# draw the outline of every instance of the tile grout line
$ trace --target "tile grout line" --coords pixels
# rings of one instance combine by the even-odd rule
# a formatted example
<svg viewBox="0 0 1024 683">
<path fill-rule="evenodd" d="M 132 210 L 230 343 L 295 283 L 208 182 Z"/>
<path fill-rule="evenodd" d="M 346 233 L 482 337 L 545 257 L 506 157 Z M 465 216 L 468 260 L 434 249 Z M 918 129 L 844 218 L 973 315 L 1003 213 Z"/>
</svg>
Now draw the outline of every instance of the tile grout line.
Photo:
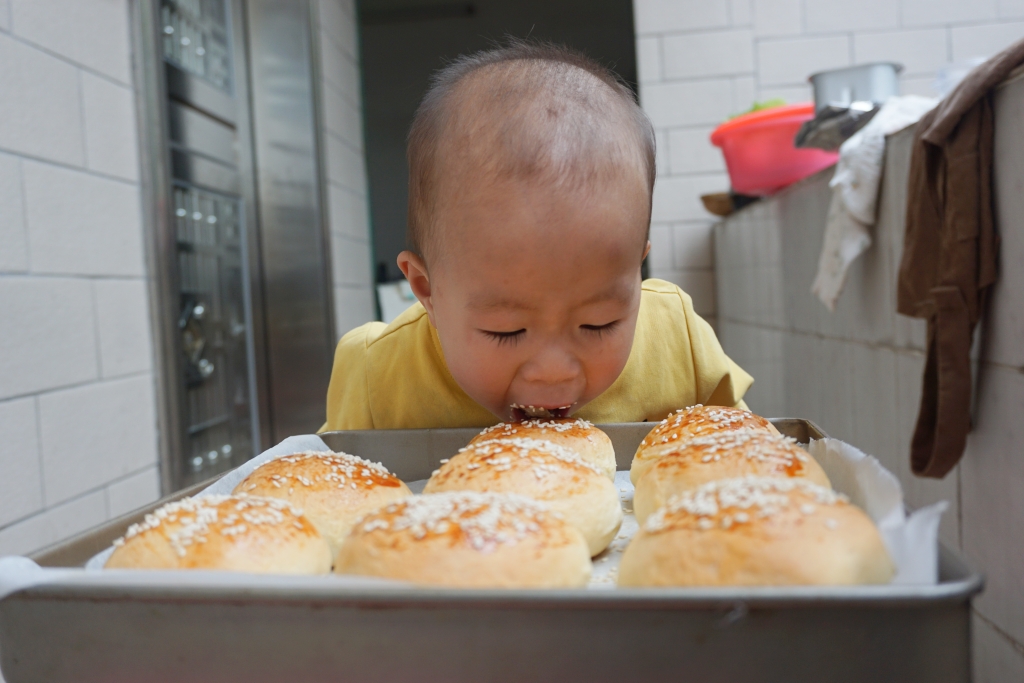
<svg viewBox="0 0 1024 683">
<path fill-rule="evenodd" d="M 84 166 L 78 166 L 42 157 L 16 150 L 0 146 L 0 153 L 7 154 L 26 160 L 67 170 L 86 174 L 95 177 L 117 182 L 121 184 L 137 188 L 140 186 L 138 180 L 131 180 L 104 172 L 90 169 Z"/>
<path fill-rule="evenodd" d="M 99 377 L 92 379 L 61 386 L 47 388 L 42 390 L 13 395 L 0 398 L 0 404 L 10 401 L 34 397 L 40 397 L 64 391 L 86 387 L 91 385 L 102 384 L 106 384 L 129 379 L 135 379 L 147 376 L 152 376 L 154 370 L 149 369 L 145 370 L 105 378 Z"/>
<path fill-rule="evenodd" d="M 134 90 L 133 83 L 121 81 L 114 77 L 104 73 L 86 64 L 78 62 L 67 56 L 55 51 L 50 48 L 30 40 L 13 31 L 13 17 L 11 30 L 6 34 L 14 41 L 43 53 L 68 65 L 89 73 L 128 90 Z"/>
</svg>

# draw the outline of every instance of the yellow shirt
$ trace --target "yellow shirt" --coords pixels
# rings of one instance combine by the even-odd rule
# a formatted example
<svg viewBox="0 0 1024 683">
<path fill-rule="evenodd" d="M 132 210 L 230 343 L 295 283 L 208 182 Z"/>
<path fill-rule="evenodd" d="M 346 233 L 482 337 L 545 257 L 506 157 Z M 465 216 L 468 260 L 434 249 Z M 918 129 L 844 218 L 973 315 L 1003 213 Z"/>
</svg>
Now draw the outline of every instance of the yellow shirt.
<svg viewBox="0 0 1024 683">
<path fill-rule="evenodd" d="M 499 422 L 495 416 L 471 399 L 456 383 L 447 369 L 438 337 L 422 305 L 416 303 L 388 325 L 376 321 L 347 332 L 337 346 L 327 398 L 327 421 L 321 430 L 483 427 Z M 690 296 L 668 282 L 653 279 L 644 281 L 633 347 L 623 372 L 607 390 L 576 413 L 579 417 L 598 423 L 660 420 L 673 410 L 699 403 L 745 407 L 742 398 L 754 379 L 726 356 L 711 326 L 694 312 Z"/>
</svg>

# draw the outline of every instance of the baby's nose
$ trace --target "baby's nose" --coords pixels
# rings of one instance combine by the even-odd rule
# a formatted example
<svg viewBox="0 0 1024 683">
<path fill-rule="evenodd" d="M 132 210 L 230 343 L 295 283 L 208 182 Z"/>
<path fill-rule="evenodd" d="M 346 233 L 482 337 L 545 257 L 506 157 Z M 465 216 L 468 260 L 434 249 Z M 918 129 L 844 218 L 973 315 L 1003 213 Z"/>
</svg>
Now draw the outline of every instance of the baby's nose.
<svg viewBox="0 0 1024 683">
<path fill-rule="evenodd" d="M 557 347 L 547 347 L 531 358 L 523 367 L 521 373 L 524 380 L 531 383 L 555 385 L 571 383 L 577 380 L 582 374 L 582 367 L 577 357 L 572 353 Z"/>
</svg>

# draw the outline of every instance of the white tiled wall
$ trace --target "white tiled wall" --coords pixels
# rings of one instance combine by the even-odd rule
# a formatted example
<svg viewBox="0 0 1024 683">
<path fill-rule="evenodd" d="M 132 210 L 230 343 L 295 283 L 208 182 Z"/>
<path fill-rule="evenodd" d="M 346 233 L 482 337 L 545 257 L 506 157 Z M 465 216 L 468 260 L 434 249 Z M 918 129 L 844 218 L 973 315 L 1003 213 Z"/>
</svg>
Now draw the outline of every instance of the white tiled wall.
<svg viewBox="0 0 1024 683">
<path fill-rule="evenodd" d="M 901 78 L 903 92 L 930 95 L 937 69 L 950 62 L 991 55 L 1024 35 L 1024 2 L 1018 0 L 725 0 L 634 0 L 641 103 L 657 128 L 659 182 L 655 194 L 652 233 L 651 274 L 687 287 L 714 278 L 715 264 L 704 257 L 711 249 L 708 227 L 714 218 L 702 210 L 698 194 L 728 190 L 728 180 L 720 152 L 707 141 L 711 130 L 730 115 L 747 109 L 754 101 L 780 97 L 792 103 L 811 100 L 807 76 L 816 71 L 872 61 L 898 61 L 906 66 Z M 698 312 L 714 317 L 716 306 L 712 295 L 691 290 Z"/>
<path fill-rule="evenodd" d="M 328 212 L 330 227 L 336 330 L 339 337 L 354 327 L 376 318 L 373 283 L 367 188 L 363 146 L 362 113 L 357 30 L 354 0 L 319 0 L 318 7 L 321 60 L 321 100 L 328 185 Z"/>
<path fill-rule="evenodd" d="M 158 495 L 154 378 L 140 208 L 138 155 L 129 44 L 128 0 L 4 0 L 0 2 L 0 554 L 31 552 L 153 499 Z"/>
<path fill-rule="evenodd" d="M 1024 77 L 1001 88 L 996 95 L 996 206 L 1001 236 L 1000 274 L 981 337 L 974 427 L 961 463 L 943 480 L 917 478 L 909 470 L 909 443 L 918 411 L 923 364 L 923 322 L 895 315 L 895 286 L 903 236 L 907 177 L 912 129 L 889 138 L 875 243 L 855 264 L 833 315 L 809 293 L 830 195 L 828 170 L 733 216 L 715 227 L 716 253 L 720 270 L 717 291 L 719 328 L 726 351 L 757 378 L 747 400 L 754 410 L 767 414 L 809 417 L 829 432 L 876 456 L 901 479 L 909 504 L 918 506 L 945 499 L 951 504 L 940 529 L 941 538 L 986 575 L 986 591 L 975 600 L 974 647 L 975 680 L 981 682 L 1024 681 L 1024 459 L 1024 343 L 1024 235 L 1019 228 L 1024 219 Z"/>
</svg>

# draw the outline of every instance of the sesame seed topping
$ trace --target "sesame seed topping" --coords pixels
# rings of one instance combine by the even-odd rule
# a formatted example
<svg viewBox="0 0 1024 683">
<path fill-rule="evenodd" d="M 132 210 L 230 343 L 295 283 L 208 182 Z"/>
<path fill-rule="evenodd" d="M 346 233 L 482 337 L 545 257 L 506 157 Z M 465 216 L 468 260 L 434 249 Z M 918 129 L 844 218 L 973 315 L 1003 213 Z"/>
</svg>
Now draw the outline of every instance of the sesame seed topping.
<svg viewBox="0 0 1024 683">
<path fill-rule="evenodd" d="M 163 525 L 179 525 L 168 533 L 168 541 L 177 555 L 184 558 L 189 546 L 206 542 L 211 531 L 211 524 L 222 523 L 219 533 L 224 536 L 231 537 L 242 535 L 254 527 L 269 524 L 277 525 L 302 514 L 300 510 L 282 500 L 246 496 L 242 498 L 223 495 L 209 495 L 195 498 L 185 498 L 168 504 L 145 516 L 144 521 L 130 526 L 123 537 L 115 542 L 115 546 L 123 545 L 125 541 Z M 232 502 L 236 503 L 225 511 L 223 504 Z M 295 519 L 295 524 L 301 529 L 302 525 Z"/>
<path fill-rule="evenodd" d="M 698 488 L 670 498 L 667 504 L 649 517 L 643 527 L 648 533 L 655 533 L 666 530 L 681 517 L 690 516 L 697 517 L 697 528 L 707 530 L 716 526 L 712 519 L 728 509 L 730 514 L 724 515 L 720 521 L 722 527 L 728 529 L 735 525 L 749 523 L 751 514 L 757 518 L 772 517 L 794 505 L 790 492 L 798 492 L 812 499 L 817 505 L 826 506 L 849 502 L 846 497 L 829 489 L 801 479 L 783 479 L 763 477 L 744 477 L 714 481 Z M 814 514 L 817 510 L 816 504 L 802 503 L 798 509 L 804 515 Z M 828 518 L 825 523 L 830 528 L 829 522 Z"/>
<path fill-rule="evenodd" d="M 545 505 L 526 497 L 513 494 L 498 494 L 461 491 L 416 496 L 390 505 L 364 518 L 357 525 L 360 532 L 366 534 L 378 531 L 407 531 L 414 539 L 421 540 L 429 536 L 449 533 L 453 526 L 459 529 L 471 547 L 483 552 L 503 543 L 515 543 L 539 531 L 544 520 L 558 517 Z"/>
<path fill-rule="evenodd" d="M 550 456 L 564 463 L 584 467 L 600 475 L 600 470 L 594 465 L 582 459 L 575 451 L 549 441 L 523 437 L 515 438 L 501 438 L 483 441 L 472 444 L 461 452 L 471 451 L 474 455 L 483 456 L 477 463 L 491 466 L 500 471 L 507 471 L 512 468 L 513 458 L 529 460 L 534 463 L 543 462 L 542 458 L 538 459 L 538 454 Z M 552 464 L 547 467 L 557 467 Z M 551 468 L 551 472 L 557 471 Z"/>
</svg>

